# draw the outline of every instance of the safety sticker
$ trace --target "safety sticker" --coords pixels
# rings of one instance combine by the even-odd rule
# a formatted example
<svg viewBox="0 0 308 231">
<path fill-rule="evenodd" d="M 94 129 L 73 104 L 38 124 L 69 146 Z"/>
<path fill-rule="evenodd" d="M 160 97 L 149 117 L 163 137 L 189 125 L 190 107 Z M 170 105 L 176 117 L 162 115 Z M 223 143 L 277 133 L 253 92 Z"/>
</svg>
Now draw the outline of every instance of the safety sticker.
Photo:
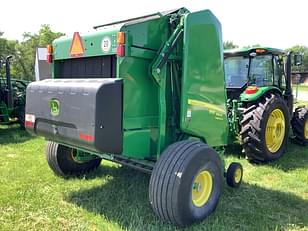
<svg viewBox="0 0 308 231">
<path fill-rule="evenodd" d="M 189 109 L 187 111 L 187 116 L 185 117 L 190 118 L 192 117 L 192 111 L 193 110 Z"/>
<path fill-rule="evenodd" d="M 108 53 L 110 51 L 111 47 L 111 39 L 108 37 L 104 37 L 101 44 L 102 51 L 105 53 Z"/>
</svg>

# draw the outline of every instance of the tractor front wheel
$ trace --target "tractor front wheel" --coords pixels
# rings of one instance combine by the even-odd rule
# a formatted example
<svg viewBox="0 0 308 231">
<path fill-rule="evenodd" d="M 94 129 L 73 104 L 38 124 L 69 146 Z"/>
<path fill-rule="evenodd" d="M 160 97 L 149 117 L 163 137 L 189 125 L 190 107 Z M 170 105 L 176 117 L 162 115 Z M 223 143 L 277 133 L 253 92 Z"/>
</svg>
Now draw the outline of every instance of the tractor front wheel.
<svg viewBox="0 0 308 231">
<path fill-rule="evenodd" d="M 260 101 L 244 110 L 243 118 L 241 122 L 241 142 L 246 155 L 250 160 L 262 162 L 271 161 L 279 158 L 285 153 L 288 138 L 289 128 L 289 112 L 285 102 L 279 95 L 269 94 L 261 99 Z"/>
<path fill-rule="evenodd" d="M 167 148 L 157 162 L 153 170 L 150 181 L 149 192 L 149 197 L 151 205 L 155 213 L 164 221 L 183 227 L 202 220 L 211 214 L 215 209 L 220 198 L 222 181 L 222 172 L 221 161 L 217 153 L 207 145 L 199 141 L 186 140 L 174 143 Z"/>
<path fill-rule="evenodd" d="M 82 162 L 77 160 L 76 159 L 74 153 L 75 149 L 59 144 L 58 143 L 49 141 L 47 144 L 46 149 L 46 156 L 49 167 L 52 169 L 55 174 L 62 177 L 66 177 L 70 175 L 80 174 L 88 172 L 95 169 L 99 166 L 101 162 L 101 158 L 97 158 Z"/>
<path fill-rule="evenodd" d="M 295 109 L 291 122 L 293 131 L 293 133 L 295 136 L 294 141 L 299 144 L 304 145 L 308 145 L 308 107 L 300 107 Z"/>
</svg>

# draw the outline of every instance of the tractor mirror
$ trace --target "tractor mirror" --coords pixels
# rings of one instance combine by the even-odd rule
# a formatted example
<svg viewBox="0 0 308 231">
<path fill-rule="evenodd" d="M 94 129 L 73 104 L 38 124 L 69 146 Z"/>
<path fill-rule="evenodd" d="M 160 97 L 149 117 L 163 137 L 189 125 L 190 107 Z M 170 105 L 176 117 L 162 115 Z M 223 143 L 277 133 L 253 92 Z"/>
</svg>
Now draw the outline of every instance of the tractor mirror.
<svg viewBox="0 0 308 231">
<path fill-rule="evenodd" d="M 303 57 L 303 55 L 301 54 L 294 54 L 294 56 L 293 65 L 298 66 L 302 65 Z"/>
</svg>

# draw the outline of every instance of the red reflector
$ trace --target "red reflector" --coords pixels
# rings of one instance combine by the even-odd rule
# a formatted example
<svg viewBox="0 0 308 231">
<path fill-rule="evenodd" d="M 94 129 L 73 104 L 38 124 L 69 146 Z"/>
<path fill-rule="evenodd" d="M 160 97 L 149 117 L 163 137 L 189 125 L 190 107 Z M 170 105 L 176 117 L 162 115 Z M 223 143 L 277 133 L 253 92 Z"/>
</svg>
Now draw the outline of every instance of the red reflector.
<svg viewBox="0 0 308 231">
<path fill-rule="evenodd" d="M 125 56 L 125 45 L 121 44 L 117 46 L 117 56 L 121 57 Z"/>
<path fill-rule="evenodd" d="M 255 86 L 251 86 L 247 87 L 247 89 L 245 90 L 245 94 L 253 94 L 257 92 L 258 90 L 259 89 Z"/>
<path fill-rule="evenodd" d="M 34 127 L 34 123 L 31 121 L 25 121 L 25 126 L 28 127 Z"/>
<path fill-rule="evenodd" d="M 92 135 L 88 134 L 87 134 L 80 132 L 79 135 L 80 139 L 82 139 L 88 141 L 93 141 L 94 139 L 94 137 Z"/>
<path fill-rule="evenodd" d="M 47 57 L 46 62 L 48 63 L 52 63 L 53 59 L 53 58 L 52 54 L 47 54 Z"/>
<path fill-rule="evenodd" d="M 25 114 L 25 126 L 28 127 L 34 127 L 35 121 L 35 116 L 31 114 Z"/>
</svg>

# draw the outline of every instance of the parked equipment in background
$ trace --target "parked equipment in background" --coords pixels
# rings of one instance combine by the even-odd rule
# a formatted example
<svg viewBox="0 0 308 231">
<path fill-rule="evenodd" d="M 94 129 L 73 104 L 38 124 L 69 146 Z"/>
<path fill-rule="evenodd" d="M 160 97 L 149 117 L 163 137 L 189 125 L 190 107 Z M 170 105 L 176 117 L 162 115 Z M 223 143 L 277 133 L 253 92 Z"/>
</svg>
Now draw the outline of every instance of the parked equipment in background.
<svg viewBox="0 0 308 231">
<path fill-rule="evenodd" d="M 240 135 L 240 139 L 245 153 L 248 158 L 255 161 L 269 161 L 277 159 L 283 155 L 285 151 L 289 135 L 290 125 L 292 124 L 294 139 L 297 143 L 304 144 L 308 144 L 308 118 L 307 107 L 296 108 L 293 113 L 293 95 L 291 83 L 291 65 L 301 65 L 302 56 L 291 52 L 287 53 L 282 50 L 272 48 L 259 47 L 255 48 L 226 50 L 224 54 L 225 58 L 225 75 L 228 101 L 227 102 L 229 117 L 229 121 L 233 122 L 231 125 L 234 136 Z"/>
<path fill-rule="evenodd" d="M 87 34 L 74 33 L 73 37 L 65 37 L 55 40 L 47 49 L 47 61 L 52 64 L 53 79 L 45 80 L 31 83 L 27 89 L 26 118 L 26 127 L 30 132 L 45 137 L 48 141 L 46 151 L 47 160 L 50 167 L 57 175 L 65 177 L 71 174 L 78 174 L 92 170 L 99 166 L 102 158 L 151 174 L 149 190 L 149 200 L 154 211 L 163 220 L 179 226 L 185 226 L 204 219 L 215 210 L 222 192 L 223 175 L 231 187 L 238 187 L 242 180 L 243 170 L 240 164 L 232 163 L 227 170 L 220 156 L 223 152 L 225 146 L 233 142 L 231 138 L 233 124 L 238 121 L 230 122 L 225 85 L 221 25 L 215 16 L 208 10 L 191 13 L 185 8 L 154 14 L 95 27 L 97 31 Z"/>
<path fill-rule="evenodd" d="M 47 62 L 47 52 L 48 52 L 46 47 L 40 47 L 36 48 L 35 67 L 35 80 L 37 81 L 46 79 L 50 79 L 52 77 L 51 74 L 51 64 Z"/>
<path fill-rule="evenodd" d="M 13 56 L 8 56 L 4 61 L 0 60 L 0 67 L 5 67 L 5 77 L 0 77 L 0 125 L 9 124 L 18 122 L 22 128 L 24 128 L 25 116 L 25 103 L 26 89 L 28 82 L 20 80 L 15 79 L 11 79 L 10 70 L 10 61 Z"/>
</svg>

